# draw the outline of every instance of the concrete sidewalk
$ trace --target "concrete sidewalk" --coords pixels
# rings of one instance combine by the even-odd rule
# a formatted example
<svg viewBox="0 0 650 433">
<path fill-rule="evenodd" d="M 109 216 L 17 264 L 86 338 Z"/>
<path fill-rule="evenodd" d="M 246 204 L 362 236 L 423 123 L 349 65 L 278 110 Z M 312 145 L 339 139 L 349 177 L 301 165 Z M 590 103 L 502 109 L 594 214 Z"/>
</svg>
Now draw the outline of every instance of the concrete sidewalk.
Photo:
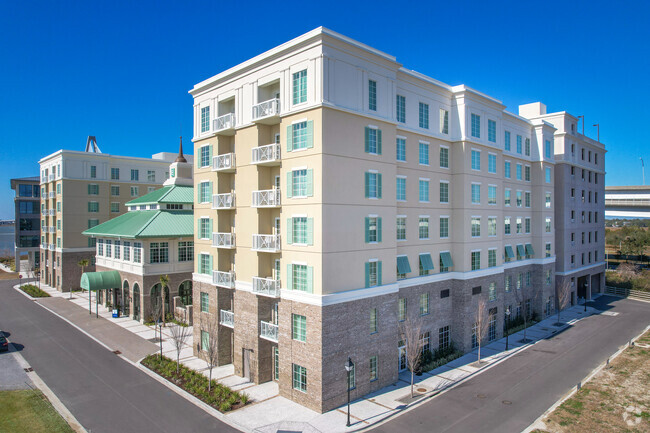
<svg viewBox="0 0 650 433">
<path fill-rule="evenodd" d="M 278 384 L 272 381 L 257 386 L 234 374 L 234 367 L 230 365 L 213 368 L 213 377 L 225 385 L 248 394 L 252 403 L 241 409 L 228 413 L 226 417 L 247 430 L 259 433 L 274 433 L 278 431 L 329 432 L 355 431 L 368 428 L 392 416 L 396 416 L 425 400 L 432 398 L 514 354 L 569 327 L 579 320 L 599 311 L 588 306 L 585 314 L 583 306 L 574 306 L 562 312 L 562 327 L 554 326 L 558 316 L 553 315 L 528 328 L 526 334 L 527 342 L 523 342 L 524 330 L 508 336 L 509 350 L 505 350 L 506 338 L 491 342 L 481 348 L 481 365 L 477 367 L 477 349 L 434 370 L 415 377 L 415 386 L 419 395 L 414 399 L 410 399 L 410 372 L 401 373 L 396 383 L 352 402 L 350 407 L 352 424 L 349 428 L 345 427 L 347 415 L 346 408 L 342 407 L 323 414 L 317 413 L 278 395 Z M 37 300 L 43 305 L 71 321 L 110 347 L 115 347 L 131 360 L 135 362 L 147 354 L 157 351 L 160 347 L 148 341 L 155 337 L 154 329 L 126 317 L 114 319 L 105 307 L 99 306 L 100 320 L 88 314 L 88 293 L 74 293 L 71 301 L 65 300 L 70 295 L 61 293 L 50 287 L 40 286 L 53 297 Z M 191 342 L 181 351 L 181 362 L 187 366 L 207 375 L 207 366 L 205 362 L 193 356 Z M 163 352 L 166 356 L 175 357 L 168 329 L 163 329 Z"/>
</svg>

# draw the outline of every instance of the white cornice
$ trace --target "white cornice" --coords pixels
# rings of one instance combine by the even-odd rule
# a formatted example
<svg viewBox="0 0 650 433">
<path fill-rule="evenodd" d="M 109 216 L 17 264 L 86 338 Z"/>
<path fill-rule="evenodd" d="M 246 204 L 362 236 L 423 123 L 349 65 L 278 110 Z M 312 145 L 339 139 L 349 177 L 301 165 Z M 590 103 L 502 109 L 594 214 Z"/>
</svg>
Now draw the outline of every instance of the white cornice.
<svg viewBox="0 0 650 433">
<path fill-rule="evenodd" d="M 556 272 L 556 275 L 565 276 L 581 272 L 583 272 L 590 269 L 601 266 L 605 266 L 605 263 L 606 262 L 602 261 L 597 263 L 579 268 L 574 270 L 563 272 Z"/>
</svg>

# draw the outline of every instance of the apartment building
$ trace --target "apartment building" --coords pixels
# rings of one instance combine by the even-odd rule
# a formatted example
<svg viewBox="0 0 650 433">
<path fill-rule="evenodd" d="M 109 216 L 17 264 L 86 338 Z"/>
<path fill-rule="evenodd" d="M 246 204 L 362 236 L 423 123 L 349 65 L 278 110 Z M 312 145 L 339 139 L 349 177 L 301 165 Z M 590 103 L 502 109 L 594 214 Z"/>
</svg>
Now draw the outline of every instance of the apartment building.
<svg viewBox="0 0 650 433">
<path fill-rule="evenodd" d="M 194 99 L 195 190 L 195 254 L 194 293 L 195 353 L 203 358 L 208 335 L 202 324 L 218 321 L 219 364 L 234 363 L 235 373 L 256 383 L 277 380 L 280 394 L 315 410 L 326 411 L 345 403 L 348 387 L 354 399 L 395 382 L 400 371 L 406 370 L 406 349 L 399 327 L 422 324 L 421 340 L 427 350 L 455 346 L 467 352 L 477 345 L 475 321 L 480 299 L 489 306 L 489 341 L 501 337 L 505 313 L 546 315 L 551 312 L 555 295 L 556 127 L 544 118 L 528 118 L 508 112 L 501 101 L 463 85 L 453 87 L 401 66 L 394 57 L 324 28 L 319 28 L 199 83 L 190 92 Z M 349 357 L 355 365 L 348 383 L 344 366 Z"/>
<path fill-rule="evenodd" d="M 39 209 L 40 198 L 39 177 L 35 177 L 15 178 L 10 180 L 11 187 L 15 192 L 15 257 L 16 269 L 19 270 L 20 266 L 21 257 L 26 257 L 31 270 L 40 266 L 40 261 L 39 240 L 40 236 Z"/>
<path fill-rule="evenodd" d="M 85 271 L 94 271 L 95 239 L 84 236 L 82 232 L 127 211 L 124 203 L 160 188 L 169 175 L 169 165 L 177 157 L 176 153 L 158 153 L 149 158 L 118 156 L 100 152 L 94 137 L 89 137 L 85 152 L 61 150 L 40 159 L 41 231 L 40 249 L 41 261 L 41 277 L 44 282 L 61 291 L 79 288 L 81 272 L 78 262 L 86 258 L 91 265 Z"/>
</svg>

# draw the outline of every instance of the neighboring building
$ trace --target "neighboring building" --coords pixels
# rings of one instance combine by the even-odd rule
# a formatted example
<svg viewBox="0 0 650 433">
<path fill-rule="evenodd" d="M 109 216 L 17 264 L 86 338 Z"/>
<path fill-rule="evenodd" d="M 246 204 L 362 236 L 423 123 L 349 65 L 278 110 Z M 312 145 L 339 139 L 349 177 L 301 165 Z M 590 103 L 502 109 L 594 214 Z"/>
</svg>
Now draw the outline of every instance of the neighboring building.
<svg viewBox="0 0 650 433">
<path fill-rule="evenodd" d="M 20 271 L 20 261 L 22 256 L 27 255 L 28 262 L 31 267 L 36 268 L 40 265 L 40 253 L 39 249 L 40 225 L 39 209 L 40 199 L 39 176 L 31 177 L 11 179 L 11 188 L 16 191 L 15 204 L 15 257 L 16 269 Z"/>
<path fill-rule="evenodd" d="M 176 157 L 176 153 L 158 153 L 149 158 L 119 156 L 101 153 L 97 147 L 94 137 L 89 137 L 85 152 L 60 150 L 39 160 L 41 172 L 41 278 L 45 283 L 62 291 L 78 288 L 82 271 L 78 264 L 81 259 L 88 259 L 92 264 L 85 270 L 92 271 L 94 267 L 95 240 L 82 235 L 83 230 L 90 228 L 126 212 L 125 203 L 138 197 L 160 188 L 162 183 L 169 177 L 169 165 Z"/>
<path fill-rule="evenodd" d="M 633 186 L 609 186 L 605 187 L 605 214 L 606 218 L 650 218 L 650 186 L 639 185 Z"/>
<path fill-rule="evenodd" d="M 166 274 L 169 278 L 169 284 L 165 291 L 165 313 L 172 313 L 174 297 L 179 296 L 183 306 L 192 306 L 192 277 L 194 249 L 192 165 L 183 157 L 182 146 L 179 155 L 169 168 L 170 178 L 164 182 L 163 187 L 126 203 L 128 212 L 86 230 L 82 233 L 96 241 L 95 268 L 97 272 L 118 271 L 120 287 L 112 287 L 104 298 L 103 289 L 98 292 L 99 303 L 109 303 L 122 314 L 139 321 L 149 321 L 154 304 L 161 301 L 161 288 L 160 277 Z M 88 274 L 89 282 L 94 280 Z"/>
<path fill-rule="evenodd" d="M 422 321 L 422 341 L 430 350 L 454 345 L 467 352 L 477 345 L 474 326 L 479 298 L 488 303 L 490 318 L 488 341 L 502 337 L 504 313 L 548 315 L 551 311 L 555 290 L 555 214 L 565 197 L 556 192 L 555 136 L 557 127 L 544 119 L 523 117 L 506 111 L 502 102 L 465 86 L 450 86 L 403 67 L 393 57 L 327 29 L 319 28 L 196 85 L 190 92 L 194 98 L 195 187 L 196 265 L 194 276 L 195 353 L 202 357 L 207 334 L 200 324 L 218 319 L 219 364 L 234 363 L 235 373 L 257 383 L 278 380 L 280 395 L 321 412 L 344 404 L 348 385 L 355 399 L 395 382 L 406 367 L 406 349 L 399 333 L 400 323 Z M 345 363 L 350 356 L 355 364 L 350 385 L 346 383 Z"/>
</svg>

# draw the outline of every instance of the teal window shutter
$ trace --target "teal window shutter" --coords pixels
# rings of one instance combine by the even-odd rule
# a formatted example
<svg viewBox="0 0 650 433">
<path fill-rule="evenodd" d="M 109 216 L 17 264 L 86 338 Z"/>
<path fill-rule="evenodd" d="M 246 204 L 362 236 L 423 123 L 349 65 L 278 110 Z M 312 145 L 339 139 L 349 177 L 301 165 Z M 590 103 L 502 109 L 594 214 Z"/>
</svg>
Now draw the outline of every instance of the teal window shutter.
<svg viewBox="0 0 650 433">
<path fill-rule="evenodd" d="M 208 163 L 208 166 L 210 166 L 212 165 L 213 151 L 213 146 L 211 145 L 209 145 Z"/>
<path fill-rule="evenodd" d="M 212 275 L 213 265 L 213 257 L 211 254 L 209 257 L 209 267 L 208 274 Z"/>
<path fill-rule="evenodd" d="M 292 218 L 287 218 L 287 229 L 286 233 L 287 244 L 292 244 L 293 242 L 293 222 Z"/>
<path fill-rule="evenodd" d="M 292 290 L 293 290 L 293 285 L 292 281 L 293 273 L 292 264 L 287 264 L 287 268 L 286 285 L 287 289 Z"/>
<path fill-rule="evenodd" d="M 308 169 L 307 171 L 306 186 L 306 195 L 309 196 L 313 196 L 313 169 Z"/>
<path fill-rule="evenodd" d="M 201 219 L 197 219 L 197 238 L 201 239 Z"/>
<path fill-rule="evenodd" d="M 202 258 L 201 260 L 202 255 L 199 255 L 199 259 L 197 265 L 197 273 L 201 274 L 203 273 L 202 264 Z"/>
<path fill-rule="evenodd" d="M 377 196 L 380 200 L 382 197 L 382 175 L 383 174 L 379 173 L 377 175 Z"/>
<path fill-rule="evenodd" d="M 201 168 L 201 147 L 198 147 L 196 152 L 195 153 L 197 165 L 197 168 Z"/>
<path fill-rule="evenodd" d="M 369 217 L 365 217 L 365 242 L 368 243 L 369 241 L 369 225 L 370 219 Z"/>
<path fill-rule="evenodd" d="M 369 127 L 365 127 L 365 142 L 364 151 L 367 153 L 369 153 Z"/>
<path fill-rule="evenodd" d="M 307 292 L 309 293 L 313 293 L 313 267 L 311 266 L 307 266 Z"/>
<path fill-rule="evenodd" d="M 286 194 L 288 198 L 291 198 L 292 196 L 293 182 L 292 183 L 293 178 L 292 175 L 292 171 L 288 171 L 290 172 L 287 172 L 287 192 Z"/>
<path fill-rule="evenodd" d="M 377 240 L 378 242 L 382 242 L 382 218 L 377 218 Z"/>
<path fill-rule="evenodd" d="M 290 152 L 292 151 L 292 147 L 293 129 L 293 125 L 288 125 L 287 128 L 287 134 L 286 138 L 287 146 L 287 151 Z"/>
<path fill-rule="evenodd" d="M 377 284 L 378 286 L 382 285 L 382 261 L 378 261 L 377 264 Z"/>
<path fill-rule="evenodd" d="M 313 148 L 313 121 L 309 121 L 307 122 L 306 135 L 306 139 L 305 137 L 306 143 L 306 148 Z"/>
<path fill-rule="evenodd" d="M 370 274 L 369 267 L 370 266 L 369 262 L 366 262 L 365 265 L 365 287 L 369 287 L 370 284 L 369 279 L 370 281 L 369 274 Z"/>
<path fill-rule="evenodd" d="M 87 192 L 89 196 L 91 193 L 91 186 L 89 183 L 87 186 Z"/>
<path fill-rule="evenodd" d="M 308 218 L 307 221 L 307 244 L 309 245 L 313 245 L 314 241 L 313 242 L 314 234 L 314 219 L 312 218 Z"/>
<path fill-rule="evenodd" d="M 91 212 L 91 202 L 88 202 L 88 212 Z"/>
<path fill-rule="evenodd" d="M 370 173 L 366 172 L 365 173 L 365 198 L 369 198 L 369 181 Z"/>
<path fill-rule="evenodd" d="M 380 156 L 382 153 L 382 132 L 379 128 L 377 131 L 377 139 L 376 137 L 377 143 L 377 152 Z"/>
</svg>

